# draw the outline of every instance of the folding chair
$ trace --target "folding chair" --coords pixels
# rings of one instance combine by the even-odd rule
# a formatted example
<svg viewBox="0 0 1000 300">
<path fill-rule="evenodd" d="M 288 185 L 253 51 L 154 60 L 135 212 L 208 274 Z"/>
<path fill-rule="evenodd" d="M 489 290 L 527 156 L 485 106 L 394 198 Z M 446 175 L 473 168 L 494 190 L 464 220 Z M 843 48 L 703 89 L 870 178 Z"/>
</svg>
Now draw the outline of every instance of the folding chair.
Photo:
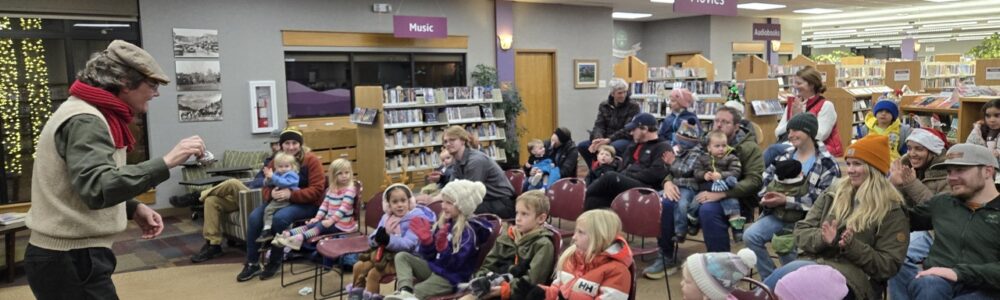
<svg viewBox="0 0 1000 300">
<path fill-rule="evenodd" d="M 438 200 L 430 203 L 426 205 L 427 207 L 435 213 L 435 215 L 440 215 L 442 211 L 442 200 Z"/>
<path fill-rule="evenodd" d="M 514 198 L 518 197 L 523 191 L 524 183 L 526 180 L 526 175 L 523 170 L 519 169 L 511 169 L 504 172 L 513 187 L 514 191 Z"/>
<path fill-rule="evenodd" d="M 567 238 L 572 236 L 574 232 L 571 230 L 565 230 L 561 228 L 561 219 L 572 220 L 576 220 L 583 211 L 586 192 L 586 183 L 583 179 L 577 178 L 563 178 L 556 181 L 546 192 L 550 200 L 550 216 L 553 218 L 559 218 L 557 229 L 561 238 Z"/>
<path fill-rule="evenodd" d="M 639 248 L 633 247 L 632 250 L 634 256 L 641 256 L 651 254 L 661 255 L 661 258 L 666 259 L 661 253 L 659 246 L 649 247 L 645 247 L 645 242 L 646 238 L 656 238 L 660 236 L 661 228 L 661 224 L 662 204 L 658 192 L 649 188 L 632 188 L 620 194 L 612 201 L 611 209 L 621 218 L 623 232 L 631 236 L 636 236 L 640 238 L 641 242 Z M 669 283 L 669 276 L 664 276 L 669 299 L 671 290 Z"/>
<path fill-rule="evenodd" d="M 776 300 L 778 299 L 774 293 L 764 284 L 758 281 L 748 277 L 743 277 L 740 282 L 748 283 L 750 289 L 744 290 L 738 288 L 730 293 L 736 298 L 742 300 Z M 755 285 L 758 288 L 754 288 Z"/>
<path fill-rule="evenodd" d="M 500 217 L 494 214 L 480 214 L 475 216 L 478 218 L 484 218 L 492 224 L 491 234 L 489 238 L 481 244 L 475 266 L 477 270 L 483 263 L 486 257 L 493 247 L 497 238 L 501 235 L 502 220 Z M 460 292 L 458 293 L 429 297 L 428 300 L 452 300 L 460 298 L 469 293 L 465 292 Z"/>
</svg>

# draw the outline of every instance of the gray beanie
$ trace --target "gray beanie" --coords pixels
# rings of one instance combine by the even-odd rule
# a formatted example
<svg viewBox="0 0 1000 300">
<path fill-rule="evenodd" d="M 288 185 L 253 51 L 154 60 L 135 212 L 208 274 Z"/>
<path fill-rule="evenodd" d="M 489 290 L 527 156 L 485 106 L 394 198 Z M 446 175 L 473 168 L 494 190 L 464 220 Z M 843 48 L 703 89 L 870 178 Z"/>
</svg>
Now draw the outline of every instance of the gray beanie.
<svg viewBox="0 0 1000 300">
<path fill-rule="evenodd" d="M 449 182 L 442 190 L 441 193 L 444 197 L 445 201 L 451 201 L 458 209 L 461 213 L 467 217 L 471 216 L 479 205 L 481 204 L 486 193 L 486 188 L 483 183 L 466 180 L 457 180 Z"/>
<path fill-rule="evenodd" d="M 818 122 L 817 118 L 813 114 L 806 112 L 801 113 L 797 114 L 790 119 L 787 124 L 787 130 L 796 130 L 801 131 L 807 134 L 811 139 L 815 141 L 818 133 Z"/>
</svg>

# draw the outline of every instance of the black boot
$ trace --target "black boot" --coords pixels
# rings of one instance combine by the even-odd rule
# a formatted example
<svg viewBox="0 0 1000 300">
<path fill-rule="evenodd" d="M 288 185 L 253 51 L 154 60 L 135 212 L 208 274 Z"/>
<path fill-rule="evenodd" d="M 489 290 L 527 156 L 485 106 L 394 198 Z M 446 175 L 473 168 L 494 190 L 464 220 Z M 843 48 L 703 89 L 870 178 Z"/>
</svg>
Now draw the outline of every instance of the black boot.
<svg viewBox="0 0 1000 300">
<path fill-rule="evenodd" d="M 269 279 L 275 276 L 281 268 L 282 256 L 284 255 L 284 251 L 283 247 L 272 246 L 270 255 L 268 261 L 265 265 L 263 270 L 260 275 L 260 279 L 265 280 Z"/>
<path fill-rule="evenodd" d="M 206 244 L 201 248 L 199 252 L 194 255 L 190 259 L 192 263 L 198 263 L 203 262 L 222 255 L 223 253 L 221 245 L 213 245 L 206 241 Z"/>
</svg>

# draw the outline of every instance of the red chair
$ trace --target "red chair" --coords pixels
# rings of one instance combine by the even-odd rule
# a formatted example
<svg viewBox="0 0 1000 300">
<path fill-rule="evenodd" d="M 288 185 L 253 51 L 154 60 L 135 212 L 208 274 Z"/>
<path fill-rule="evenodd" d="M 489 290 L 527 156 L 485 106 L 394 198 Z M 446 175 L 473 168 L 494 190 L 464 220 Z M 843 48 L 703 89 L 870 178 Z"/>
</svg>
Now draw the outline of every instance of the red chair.
<svg viewBox="0 0 1000 300">
<path fill-rule="evenodd" d="M 484 218 L 492 224 L 491 235 L 482 245 L 479 250 L 478 256 L 476 260 L 476 269 L 478 269 L 483 263 L 486 257 L 494 246 L 496 240 L 499 236 L 501 234 L 502 220 L 499 216 L 492 214 L 480 214 L 475 216 L 478 218 Z M 469 293 L 465 292 L 460 292 L 458 293 L 429 297 L 428 300 L 452 300 L 460 298 Z"/>
<path fill-rule="evenodd" d="M 660 255 L 659 246 L 649 247 L 645 247 L 645 242 L 646 238 L 656 238 L 660 236 L 661 228 L 661 224 L 662 204 L 658 192 L 649 188 L 632 188 L 620 194 L 612 201 L 611 209 L 621 218 L 623 232 L 633 237 L 639 237 L 641 241 L 640 247 L 632 247 L 633 255 L 638 256 L 653 254 Z M 667 285 L 668 299 L 671 288 L 669 284 L 669 276 L 663 276 Z"/>
<path fill-rule="evenodd" d="M 438 200 L 427 204 L 426 206 L 436 214 L 434 215 L 440 215 L 442 211 L 442 204 L 443 200 Z"/>
<path fill-rule="evenodd" d="M 758 281 L 748 277 L 745 277 L 740 280 L 749 284 L 749 289 L 745 290 L 738 288 L 730 293 L 736 298 L 742 300 L 778 300 L 777 296 L 764 284 Z M 754 288 L 755 285 L 758 288 Z"/>
<path fill-rule="evenodd" d="M 504 171 L 507 177 L 513 187 L 514 191 L 514 198 L 515 198 L 522 194 L 525 180 L 526 182 L 526 175 L 523 170 L 519 169 L 512 169 Z"/>
<path fill-rule="evenodd" d="M 310 269 L 299 271 L 294 271 L 295 263 L 295 259 L 290 259 L 286 261 L 283 259 L 280 272 L 281 286 L 286 287 L 311 278 L 307 277 L 286 283 L 285 265 L 288 264 L 289 273 L 289 277 L 314 271 L 314 269 Z M 352 232 L 342 232 L 315 236 L 303 242 L 306 244 L 318 244 L 319 241 L 335 237 L 345 237 L 357 235 L 365 236 L 362 232 L 356 231 Z M 354 184 L 357 190 L 357 195 L 361 195 L 363 191 L 363 185 L 361 181 L 355 179 Z M 299 220 L 292 223 L 288 229 L 304 225 L 307 220 Z M 266 249 L 271 247 L 270 243 L 261 244 L 262 249 L 259 253 L 265 253 Z M 359 224 L 360 230 L 364 230 L 364 226 L 360 226 L 361 219 L 357 217 L 357 208 L 354 214 Z M 361 202 L 356 200 L 355 207 L 361 207 Z M 306 264 L 312 264 L 315 269 L 317 267 L 314 263 L 310 262 Z M 378 207 L 380 212 L 382 209 L 380 204 Z M 376 220 L 382 216 L 379 211 L 379 216 Z M 379 193 L 379 199 L 381 199 L 381 193 Z M 369 215 L 366 214 L 366 221 Z"/>
<path fill-rule="evenodd" d="M 561 219 L 572 220 L 576 220 L 579 215 L 583 213 L 584 204 L 584 200 L 586 193 L 586 183 L 583 179 L 577 178 L 562 178 L 555 182 L 546 192 L 550 200 L 550 215 L 551 217 L 560 219 L 558 224 L 561 228 Z M 564 230 L 558 227 L 559 235 L 563 238 L 567 238 L 573 235 L 573 230 Z"/>
</svg>

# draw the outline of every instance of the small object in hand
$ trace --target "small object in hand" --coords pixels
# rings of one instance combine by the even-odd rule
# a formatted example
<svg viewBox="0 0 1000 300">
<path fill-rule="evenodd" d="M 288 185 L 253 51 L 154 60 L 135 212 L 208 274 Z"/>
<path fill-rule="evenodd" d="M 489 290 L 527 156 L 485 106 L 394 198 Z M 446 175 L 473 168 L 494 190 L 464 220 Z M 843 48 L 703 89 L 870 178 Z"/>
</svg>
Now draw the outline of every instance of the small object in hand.
<svg viewBox="0 0 1000 300">
<path fill-rule="evenodd" d="M 390 240 L 390 235 L 389 235 L 384 227 L 379 227 L 376 232 L 374 236 L 374 241 L 380 246 L 385 246 L 389 244 Z"/>
<path fill-rule="evenodd" d="M 201 156 L 198 160 L 200 164 L 205 165 L 210 164 L 215 161 L 215 157 L 214 156 L 210 151 L 207 150 L 203 152 Z"/>
<path fill-rule="evenodd" d="M 510 268 L 509 272 L 512 276 L 517 277 L 521 277 L 527 275 L 530 268 L 530 264 L 531 260 L 530 258 L 521 258 L 519 262 L 511 268 Z"/>
<path fill-rule="evenodd" d="M 310 287 L 306 286 L 306 287 L 301 288 L 298 292 L 300 295 L 305 296 L 311 294 L 313 291 L 314 290 Z"/>
</svg>

